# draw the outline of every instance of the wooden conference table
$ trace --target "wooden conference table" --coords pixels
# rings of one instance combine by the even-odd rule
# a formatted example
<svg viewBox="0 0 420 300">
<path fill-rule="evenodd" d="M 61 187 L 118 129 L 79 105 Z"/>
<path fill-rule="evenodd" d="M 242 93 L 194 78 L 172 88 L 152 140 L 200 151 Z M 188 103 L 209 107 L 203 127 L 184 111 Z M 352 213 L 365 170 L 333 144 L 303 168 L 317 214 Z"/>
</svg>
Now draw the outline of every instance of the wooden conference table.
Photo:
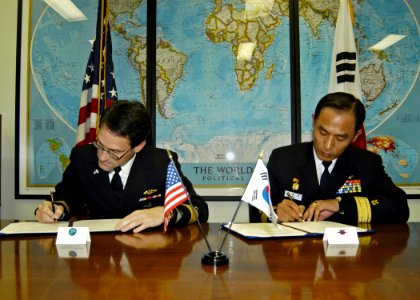
<svg viewBox="0 0 420 300">
<path fill-rule="evenodd" d="M 308 238 L 257 240 L 248 240 L 230 234 L 227 239 L 223 251 L 229 258 L 229 265 L 220 267 L 201 265 L 201 257 L 208 252 L 207 244 L 201 237 L 197 224 L 178 229 L 171 229 L 165 234 L 159 229 L 140 234 L 93 233 L 89 258 L 63 258 L 58 255 L 53 235 L 0 237 L 0 299 L 190 299 L 384 299 L 417 299 L 420 291 L 420 222 L 401 225 L 372 225 L 375 234 L 361 236 L 356 257 L 326 257 L 321 238 Z M 203 224 L 212 250 L 217 250 L 226 231 L 219 231 L 219 224 Z M 3 220 L 2 227 L 7 225 Z"/>
</svg>

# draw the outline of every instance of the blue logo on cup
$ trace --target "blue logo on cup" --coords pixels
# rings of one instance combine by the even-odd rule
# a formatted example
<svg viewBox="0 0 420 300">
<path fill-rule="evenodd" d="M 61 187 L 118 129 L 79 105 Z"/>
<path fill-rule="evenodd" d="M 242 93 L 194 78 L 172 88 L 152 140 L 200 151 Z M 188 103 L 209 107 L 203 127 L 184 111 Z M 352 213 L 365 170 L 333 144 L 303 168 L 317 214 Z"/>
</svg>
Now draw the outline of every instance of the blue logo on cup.
<svg viewBox="0 0 420 300">
<path fill-rule="evenodd" d="M 69 230 L 69 234 L 70 236 L 74 236 L 77 232 L 78 231 L 74 228 L 70 228 Z"/>
</svg>

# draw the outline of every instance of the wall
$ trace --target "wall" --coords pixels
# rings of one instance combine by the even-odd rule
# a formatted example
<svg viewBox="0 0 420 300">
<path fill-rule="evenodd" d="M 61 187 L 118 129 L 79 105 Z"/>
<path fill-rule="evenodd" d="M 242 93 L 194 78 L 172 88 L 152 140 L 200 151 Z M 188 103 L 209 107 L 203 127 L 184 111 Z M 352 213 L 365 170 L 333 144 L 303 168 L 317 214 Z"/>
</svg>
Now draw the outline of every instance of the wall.
<svg viewBox="0 0 420 300">
<path fill-rule="evenodd" d="M 14 200 L 15 174 L 14 170 L 15 150 L 15 101 L 16 49 L 17 27 L 17 1 L 2 1 L 2 8 L 0 11 L 0 38 L 1 44 L 0 67 L 0 113 L 2 116 L 2 139 L 1 143 L 2 147 L 1 168 L 1 198 L 2 202 L 1 211 L 1 218 L 6 219 L 34 219 L 33 211 L 35 207 L 40 200 Z M 210 222 L 219 222 L 230 221 L 238 204 L 237 202 L 210 202 Z M 410 221 L 420 221 L 420 201 L 410 199 L 409 203 L 411 211 Z M 248 212 L 246 204 L 242 204 L 235 221 L 248 221 Z"/>
</svg>

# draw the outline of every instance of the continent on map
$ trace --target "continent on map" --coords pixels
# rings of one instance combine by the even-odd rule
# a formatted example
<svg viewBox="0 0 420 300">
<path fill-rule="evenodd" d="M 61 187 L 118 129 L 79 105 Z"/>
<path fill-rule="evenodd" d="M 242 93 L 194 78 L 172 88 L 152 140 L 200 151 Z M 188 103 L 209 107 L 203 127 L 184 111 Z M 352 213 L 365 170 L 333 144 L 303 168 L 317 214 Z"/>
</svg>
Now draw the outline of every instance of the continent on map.
<svg viewBox="0 0 420 300">
<path fill-rule="evenodd" d="M 157 81 L 156 85 L 157 89 L 157 109 L 162 118 L 168 119 L 170 116 L 168 107 L 170 103 L 171 96 L 175 88 L 177 80 L 181 78 L 183 74 L 184 66 L 187 60 L 187 56 L 173 47 L 169 42 L 161 38 L 157 38 L 156 61 L 156 77 Z M 139 73 L 142 95 L 142 99 L 145 99 L 146 85 L 146 38 L 137 36 L 133 38 L 132 37 L 130 46 L 128 50 L 128 57 L 132 67 Z"/>
<path fill-rule="evenodd" d="M 258 7 L 257 4 L 253 11 L 251 7 L 247 7 L 246 12 L 235 9 L 232 4 L 228 4 L 222 5 L 217 1 L 215 7 L 211 14 L 206 18 L 206 33 L 210 41 L 214 43 L 228 42 L 231 46 L 231 50 L 235 58 L 235 75 L 241 91 L 246 91 L 252 88 L 257 80 L 260 72 L 264 67 L 264 55 L 267 49 L 272 43 L 275 36 L 273 32 L 281 23 L 280 16 L 288 16 L 289 13 L 288 0 L 275 0 L 270 8 L 267 4 Z M 339 2 L 326 0 L 322 1 L 316 0 L 311 0 L 307 1 L 302 1 L 299 10 L 299 14 L 308 24 L 315 38 L 319 38 L 318 28 L 325 19 L 334 24 L 336 20 L 339 6 Z M 249 60 L 236 59 L 240 43 L 255 42 L 255 49 L 251 59 Z"/>
<path fill-rule="evenodd" d="M 110 0 L 110 11 L 111 15 L 118 16 L 119 14 L 123 14 L 127 13 L 131 15 L 131 18 L 134 14 L 134 13 L 139 7 L 143 1 L 144 0 L 123 0 L 125 1 L 117 0 Z"/>
<path fill-rule="evenodd" d="M 206 26 L 206 34 L 210 41 L 214 43 L 219 43 L 226 42 L 230 44 L 235 60 L 234 70 L 237 82 L 241 91 L 246 91 L 252 88 L 257 80 L 260 72 L 264 67 L 264 55 L 266 50 L 272 43 L 274 39 L 274 33 L 270 33 L 281 24 L 280 16 L 284 8 L 281 4 L 286 1 L 276 1 L 271 8 L 267 8 L 255 15 L 249 13 L 247 14 L 243 11 L 236 10 L 232 4 L 227 4 L 223 5 L 217 4 L 212 12 L 210 13 L 205 22 Z M 241 44 L 250 42 L 255 43 L 254 51 L 250 60 L 237 59 L 239 46 Z"/>
<path fill-rule="evenodd" d="M 125 24 L 123 23 L 116 26 L 116 20 L 120 15 L 127 14 L 130 16 L 130 22 L 135 23 L 138 27 L 142 25 L 137 22 L 134 17 L 134 13 L 139 7 L 144 0 L 127 0 L 123 1 L 117 0 L 110 0 L 110 6 L 109 23 L 112 29 L 116 32 L 126 37 L 127 32 L 125 32 L 124 28 Z"/>
<path fill-rule="evenodd" d="M 318 30 L 319 27 L 324 20 L 328 20 L 332 25 L 336 23 L 339 7 L 340 1 L 322 0 L 310 0 L 306 1 L 301 1 L 299 7 L 299 15 L 308 25 L 314 37 L 320 38 Z"/>
<path fill-rule="evenodd" d="M 418 155 L 415 149 L 408 144 L 401 140 L 391 136 L 376 136 L 368 139 L 367 144 L 369 150 L 381 156 L 385 167 L 390 164 L 397 173 L 399 177 L 406 179 L 413 175 L 415 169 L 417 165 Z"/>
<path fill-rule="evenodd" d="M 368 107 L 383 91 L 386 85 L 386 80 L 385 76 L 382 62 L 374 63 L 370 62 L 365 66 L 360 69 L 360 77 L 363 94 L 365 95 L 366 99 L 365 107 Z"/>
<path fill-rule="evenodd" d="M 144 26 L 135 19 L 134 11 L 138 9 L 143 0 L 130 0 L 124 1 L 112 0 L 110 9 L 111 13 L 110 22 L 111 26 L 115 32 L 129 42 L 129 46 L 127 50 L 127 56 L 132 67 L 138 75 L 141 93 L 141 98 L 144 102 L 146 98 L 146 60 L 147 40 L 146 36 L 134 35 L 130 35 L 130 31 L 126 28 L 127 24 L 136 28 Z M 161 38 L 157 38 L 156 59 L 156 75 L 157 81 L 156 85 L 157 89 L 156 94 L 157 110 L 163 119 L 169 119 L 170 115 L 168 107 L 177 82 L 183 76 L 184 66 L 187 60 L 187 55 L 178 50 L 168 41 Z M 129 14 L 129 20 L 118 24 L 116 22 L 117 18 L 123 14 Z"/>
<path fill-rule="evenodd" d="M 60 173 L 63 173 L 70 161 L 68 154 L 70 149 L 67 143 L 64 138 L 60 137 L 51 137 L 43 142 L 35 154 L 36 158 L 35 160 L 36 162 L 38 176 L 43 179 L 48 177 L 52 172 L 56 165 L 59 169 Z"/>
</svg>

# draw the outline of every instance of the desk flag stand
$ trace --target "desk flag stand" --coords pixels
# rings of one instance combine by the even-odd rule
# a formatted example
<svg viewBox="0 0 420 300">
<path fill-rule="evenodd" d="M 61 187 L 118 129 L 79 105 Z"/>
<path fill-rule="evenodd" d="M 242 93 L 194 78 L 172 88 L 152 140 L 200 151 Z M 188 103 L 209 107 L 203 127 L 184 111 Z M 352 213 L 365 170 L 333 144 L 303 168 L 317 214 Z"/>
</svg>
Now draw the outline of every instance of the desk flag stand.
<svg viewBox="0 0 420 300">
<path fill-rule="evenodd" d="M 220 266 L 229 264 L 229 258 L 221 251 L 224 241 L 218 251 L 214 251 L 212 250 L 205 233 L 201 224 L 196 210 L 192 208 L 192 212 L 193 212 L 200 230 L 200 232 L 206 243 L 207 247 L 209 251 L 202 257 L 202 264 L 206 265 L 215 266 Z M 175 169 L 185 191 L 187 195 L 188 204 L 192 206 L 190 207 L 194 207 L 191 201 L 191 198 L 186 188 L 185 187 L 174 162 Z M 170 160 L 173 162 L 172 155 L 168 149 L 167 152 Z M 226 235 L 225 237 L 224 239 L 226 239 Z"/>
<path fill-rule="evenodd" d="M 241 200 L 239 201 L 238 205 L 227 230 L 224 238 L 220 246 L 219 250 L 215 251 L 211 251 L 203 256 L 202 261 L 203 264 L 217 266 L 223 265 L 229 263 L 229 259 L 222 251 L 224 245 L 226 241 L 227 237 L 230 232 L 232 226 L 242 203 L 249 187 L 253 185 L 252 181 L 253 175 L 251 178 L 247 188 L 244 193 Z M 258 161 L 262 159 L 263 153 L 263 149 L 258 157 L 256 169 L 255 168 L 254 174 L 258 165 Z M 273 224 L 277 223 L 277 219 L 272 219 Z M 268 181 L 268 177 L 265 177 L 265 180 Z M 270 202 L 270 207 L 272 211 L 271 204 L 271 199 Z M 272 215 L 271 211 L 268 215 Z M 249 203 L 251 204 L 255 206 L 255 204 Z M 255 194 L 255 191 L 252 193 Z M 250 201 L 245 201 L 248 202 Z"/>
<path fill-rule="evenodd" d="M 273 210 L 269 193 L 270 192 L 268 176 L 268 171 L 262 162 L 263 150 L 262 150 L 258 157 L 256 166 L 245 191 L 240 201 L 239 202 L 235 212 L 227 230 L 224 238 L 218 251 L 211 252 L 205 255 L 202 260 L 203 264 L 212 264 L 211 261 L 213 258 L 213 266 L 220 261 L 220 265 L 228 263 L 228 259 L 221 251 L 233 224 L 240 207 L 243 201 L 248 203 L 263 211 L 268 216 L 270 216 L 271 221 L 275 226 L 277 223 L 277 216 Z M 259 202 L 265 203 L 262 207 Z M 252 199 L 247 199 L 251 196 Z M 261 198 L 265 195 L 263 199 Z"/>
<path fill-rule="evenodd" d="M 215 267 L 229 264 L 229 259 L 222 251 L 222 250 L 235 219 L 243 200 L 244 201 L 247 202 L 256 207 L 262 209 L 255 203 L 253 203 L 246 199 L 247 191 L 250 187 L 251 194 L 254 195 L 255 193 L 254 183 L 253 180 L 255 174 L 259 180 L 257 181 L 258 185 L 263 184 L 262 189 L 267 195 L 268 199 L 264 199 L 264 207 L 268 207 L 266 212 L 263 208 L 262 210 L 271 218 L 273 225 L 277 224 L 277 217 L 272 207 L 271 200 L 269 194 L 269 183 L 268 179 L 267 170 L 264 165 L 264 169 L 258 168 L 259 164 L 258 163 L 262 158 L 263 154 L 262 150 L 258 158 L 256 168 L 253 175 L 251 177 L 250 182 L 242 197 L 242 198 L 239 202 L 235 212 L 230 223 L 223 240 L 218 250 L 212 250 L 199 220 L 197 213 L 194 209 L 192 210 L 194 214 L 201 233 L 207 245 L 209 252 L 203 255 L 202 260 L 201 259 L 203 265 L 207 265 Z M 183 187 L 187 194 L 187 198 L 190 205 L 193 207 L 190 197 L 184 185 Z M 171 161 L 173 162 L 171 153 L 168 150 L 168 155 Z M 177 172 L 183 186 L 181 177 L 180 177 L 177 169 L 175 168 L 176 172 Z M 256 174 L 257 169 L 258 169 L 258 173 Z M 258 197 L 255 199 L 259 199 Z"/>
</svg>

